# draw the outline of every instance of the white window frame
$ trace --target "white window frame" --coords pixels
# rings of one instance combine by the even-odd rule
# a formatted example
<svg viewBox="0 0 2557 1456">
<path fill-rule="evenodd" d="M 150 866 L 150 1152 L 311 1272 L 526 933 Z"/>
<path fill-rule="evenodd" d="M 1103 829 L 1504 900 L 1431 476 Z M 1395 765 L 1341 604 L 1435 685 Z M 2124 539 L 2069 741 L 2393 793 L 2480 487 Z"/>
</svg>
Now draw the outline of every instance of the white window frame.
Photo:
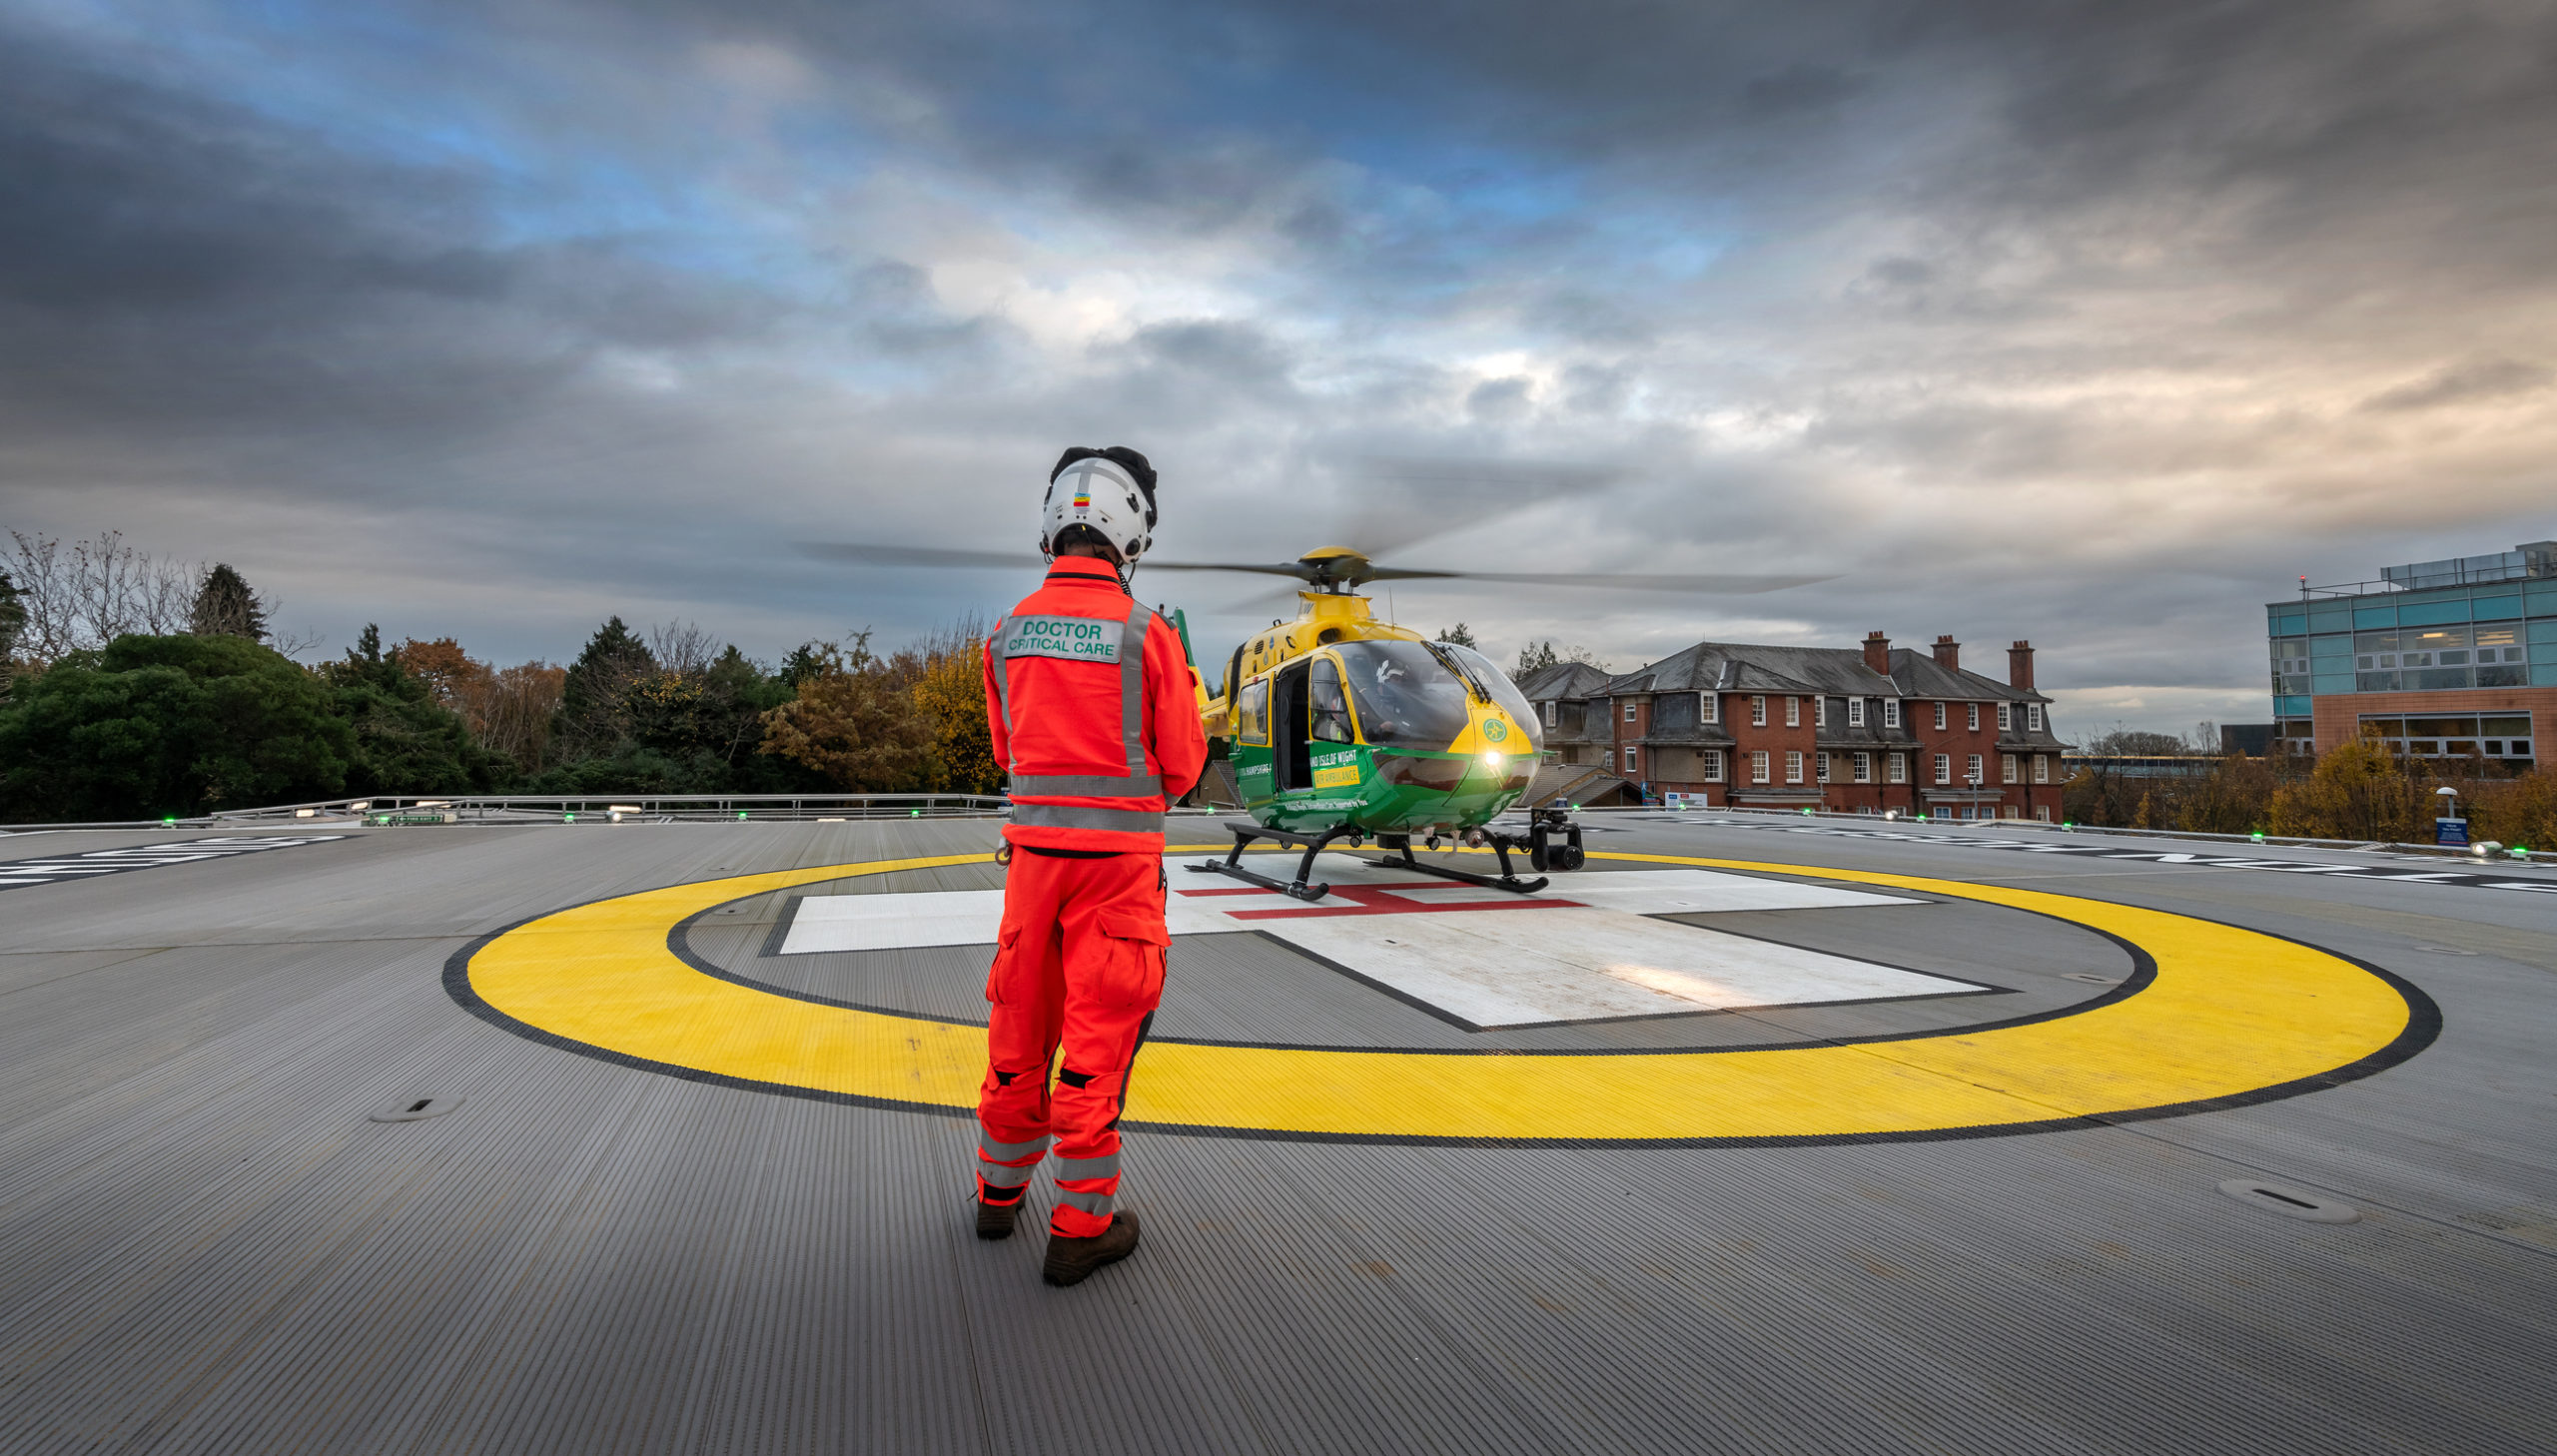
<svg viewBox="0 0 2557 1456">
<path fill-rule="evenodd" d="M 1724 762 L 1722 750 L 1710 749 L 1703 752 L 1703 779 L 1707 782 L 1719 783 L 1723 781 L 1724 771 Z"/>
<path fill-rule="evenodd" d="M 1785 726 L 1791 728 L 1800 727 L 1800 697 L 1790 695 L 1785 697 Z"/>
<path fill-rule="evenodd" d="M 1770 782 L 1770 756 L 1767 750 L 1752 751 L 1752 782 L 1758 784 L 1766 784 Z"/>
<path fill-rule="evenodd" d="M 1940 731 L 1946 730 L 1948 726 L 1948 703 L 1942 700 L 1937 700 L 1934 705 L 1935 713 L 1935 728 Z"/>
<path fill-rule="evenodd" d="M 1825 785 L 1831 781 L 1830 762 L 1831 755 L 1826 750 L 1814 753 L 1813 765 L 1815 782 Z"/>
<path fill-rule="evenodd" d="M 1951 755 L 1940 753 L 1934 756 L 1935 768 L 1935 784 L 1939 786 L 1948 786 L 1952 783 L 1951 772 Z"/>
<path fill-rule="evenodd" d="M 2001 754 L 2003 783 L 2008 784 L 2018 784 L 2021 780 L 2021 768 L 2018 754 Z"/>
<path fill-rule="evenodd" d="M 2033 756 L 2034 772 L 2034 783 L 2049 783 L 2049 755 L 2037 754 Z"/>
<path fill-rule="evenodd" d="M 1908 755 L 1903 752 L 1893 752 L 1888 755 L 1888 783 L 1905 783 L 1909 781 L 1908 766 Z"/>
<path fill-rule="evenodd" d="M 1883 704 L 1884 712 L 1884 727 L 1897 729 L 1902 726 L 1901 704 L 1898 699 L 1886 699 Z"/>
<path fill-rule="evenodd" d="M 1975 702 L 1968 704 L 1968 731 L 1977 733 L 1981 727 L 1980 705 Z"/>
<path fill-rule="evenodd" d="M 1639 767 L 1638 760 L 1639 748 L 1633 745 L 1627 745 L 1622 748 L 1622 770 L 1627 773 L 1637 773 Z"/>
<path fill-rule="evenodd" d="M 1543 725 L 1550 730 L 1556 725 L 1557 700 L 1546 700 L 1542 706 L 1542 713 Z"/>
<path fill-rule="evenodd" d="M 1827 700 L 1825 695 L 1814 696 L 1813 702 L 1814 708 L 1814 727 L 1827 727 L 1826 712 L 1826 704 Z"/>
<path fill-rule="evenodd" d="M 1848 727 L 1863 727 L 1866 720 L 1865 701 L 1861 696 L 1847 699 Z"/>
<path fill-rule="evenodd" d="M 1985 765 L 1983 754 L 1969 754 L 1967 758 L 1964 782 L 1968 785 L 1976 783 L 1986 785 Z"/>
<path fill-rule="evenodd" d="M 1858 751 L 1853 756 L 1852 767 L 1853 783 L 1868 783 L 1872 781 L 1872 754 L 1868 751 Z"/>
<path fill-rule="evenodd" d="M 2044 716 L 2042 704 L 2037 703 L 2027 704 L 2027 718 L 2029 731 L 2041 732 L 2044 727 Z"/>
<path fill-rule="evenodd" d="M 1632 723 L 1636 721 L 1637 706 L 1635 701 L 1628 699 L 1623 706 L 1623 722 Z"/>
<path fill-rule="evenodd" d="M 2013 705 L 2002 701 L 1998 706 L 1998 727 L 2001 732 L 2013 731 Z"/>
<path fill-rule="evenodd" d="M 1803 783 L 1804 756 L 1801 750 L 1787 750 L 1786 755 L 1786 784 L 1797 785 Z"/>
<path fill-rule="evenodd" d="M 1756 727 L 1763 727 L 1767 725 L 1767 701 L 1765 695 L 1752 695 L 1751 700 L 1751 726 Z"/>
<path fill-rule="evenodd" d="M 1715 724 L 1719 723 L 1718 694 L 1708 693 L 1699 693 L 1700 721 L 1705 724 Z"/>
</svg>

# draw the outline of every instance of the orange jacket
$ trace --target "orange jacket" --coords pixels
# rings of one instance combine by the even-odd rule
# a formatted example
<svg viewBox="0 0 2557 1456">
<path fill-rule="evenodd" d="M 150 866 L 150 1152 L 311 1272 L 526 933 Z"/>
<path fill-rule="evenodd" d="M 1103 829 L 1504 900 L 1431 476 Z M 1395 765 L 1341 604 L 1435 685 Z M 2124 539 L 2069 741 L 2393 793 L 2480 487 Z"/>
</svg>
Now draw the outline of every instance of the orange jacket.
<svg viewBox="0 0 2557 1456">
<path fill-rule="evenodd" d="M 984 667 L 994 758 L 1008 771 L 1014 811 L 1004 836 L 1013 843 L 1042 848 L 1162 852 L 1162 812 L 1197 783 L 1207 756 L 1192 674 L 1175 627 L 1126 595 L 1112 566 L 1096 558 L 1058 557 L 1044 584 L 999 622 L 985 649 Z"/>
</svg>

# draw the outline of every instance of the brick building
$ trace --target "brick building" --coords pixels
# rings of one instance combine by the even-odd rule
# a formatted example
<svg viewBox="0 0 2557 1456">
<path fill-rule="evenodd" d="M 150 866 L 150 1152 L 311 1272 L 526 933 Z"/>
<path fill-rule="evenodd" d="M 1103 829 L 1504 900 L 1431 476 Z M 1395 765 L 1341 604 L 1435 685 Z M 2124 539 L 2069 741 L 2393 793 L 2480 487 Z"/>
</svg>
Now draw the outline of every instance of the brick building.
<svg viewBox="0 0 2557 1456">
<path fill-rule="evenodd" d="M 1563 663 L 1532 674 L 1518 684 L 1543 718 L 1548 755 L 1560 763 L 1602 764 L 1657 796 L 1677 792 L 1711 804 L 1975 818 L 2058 819 L 2063 747 L 2050 727 L 2047 698 L 2035 691 L 2031 643 L 2014 643 L 2005 682 L 1960 667 L 1960 644 L 1943 635 L 1927 653 L 1895 648 L 1877 631 L 1857 650 L 1703 642 L 1626 674 L 1610 675 L 1585 663 Z"/>
<path fill-rule="evenodd" d="M 2557 715 L 2557 541 L 2537 541 L 2508 552 L 2385 567 L 2380 580 L 2301 589 L 2301 598 L 2266 606 L 2274 712 L 2282 742 L 2291 750 L 2325 752 L 2370 732 L 2410 757 L 2482 759 L 2521 773 L 2538 766 L 2537 747 Z"/>
</svg>

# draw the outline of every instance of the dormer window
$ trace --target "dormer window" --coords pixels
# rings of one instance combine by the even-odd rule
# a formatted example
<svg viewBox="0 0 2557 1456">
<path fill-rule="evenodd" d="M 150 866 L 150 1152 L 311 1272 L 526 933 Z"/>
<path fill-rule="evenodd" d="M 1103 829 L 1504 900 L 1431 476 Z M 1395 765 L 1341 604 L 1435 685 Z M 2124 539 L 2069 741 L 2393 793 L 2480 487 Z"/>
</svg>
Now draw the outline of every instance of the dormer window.
<svg viewBox="0 0 2557 1456">
<path fill-rule="evenodd" d="M 1852 727 L 1863 727 L 1866 721 L 1866 701 L 1860 697 L 1847 699 L 1847 724 Z"/>
<path fill-rule="evenodd" d="M 1885 699 L 1883 705 L 1885 727 L 1896 729 L 1902 727 L 1900 704 L 1898 699 Z"/>
</svg>

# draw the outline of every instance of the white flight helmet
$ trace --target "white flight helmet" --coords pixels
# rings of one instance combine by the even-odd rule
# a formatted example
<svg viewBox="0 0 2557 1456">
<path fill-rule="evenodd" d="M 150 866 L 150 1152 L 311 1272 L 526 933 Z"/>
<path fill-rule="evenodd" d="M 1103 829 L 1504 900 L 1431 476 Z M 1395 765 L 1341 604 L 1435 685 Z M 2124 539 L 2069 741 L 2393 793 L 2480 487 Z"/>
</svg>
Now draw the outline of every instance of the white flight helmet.
<svg viewBox="0 0 2557 1456">
<path fill-rule="evenodd" d="M 1117 549 L 1124 563 L 1134 564 L 1151 545 L 1151 528 L 1155 513 L 1135 474 L 1126 465 L 1094 452 L 1063 463 L 1050 482 L 1043 509 L 1040 545 L 1043 553 L 1052 556 L 1070 527 L 1087 527 Z"/>
</svg>

